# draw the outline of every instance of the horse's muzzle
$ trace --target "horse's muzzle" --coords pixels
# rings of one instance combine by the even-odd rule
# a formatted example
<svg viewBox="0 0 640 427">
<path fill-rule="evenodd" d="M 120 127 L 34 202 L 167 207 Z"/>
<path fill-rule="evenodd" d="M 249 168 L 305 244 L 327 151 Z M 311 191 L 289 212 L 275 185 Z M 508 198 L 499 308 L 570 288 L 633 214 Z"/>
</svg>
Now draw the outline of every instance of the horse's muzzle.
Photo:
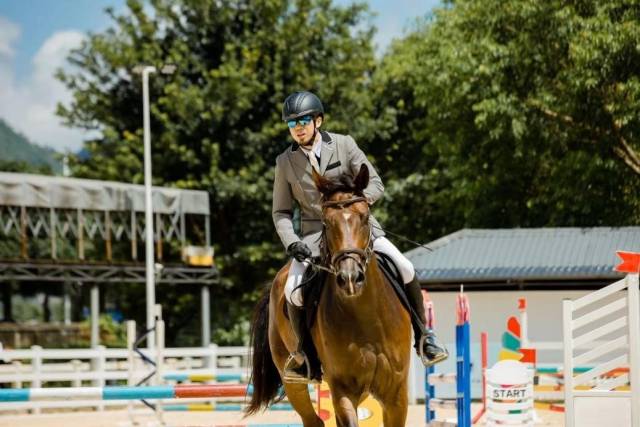
<svg viewBox="0 0 640 427">
<path fill-rule="evenodd" d="M 337 283 L 340 288 L 344 291 L 347 296 L 355 296 L 359 295 L 364 285 L 365 280 L 365 276 L 363 271 L 358 268 L 352 268 L 350 269 L 343 269 L 339 270 L 336 276 Z"/>
</svg>

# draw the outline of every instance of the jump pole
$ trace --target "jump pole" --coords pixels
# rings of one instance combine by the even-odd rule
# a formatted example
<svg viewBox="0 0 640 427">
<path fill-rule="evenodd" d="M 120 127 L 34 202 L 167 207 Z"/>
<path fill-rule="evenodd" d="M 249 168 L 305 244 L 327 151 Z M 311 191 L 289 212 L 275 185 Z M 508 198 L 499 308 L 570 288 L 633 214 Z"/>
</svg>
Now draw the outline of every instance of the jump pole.
<svg viewBox="0 0 640 427">
<path fill-rule="evenodd" d="M 437 375 L 433 373 L 433 367 L 428 368 L 425 383 L 425 411 L 426 425 L 436 424 L 443 425 L 441 421 L 435 419 L 435 412 L 430 406 L 435 405 L 457 409 L 457 427 L 469 427 L 481 417 L 486 407 L 484 391 L 483 392 L 483 408 L 472 420 L 471 413 L 471 366 L 470 343 L 470 310 L 468 300 L 462 289 L 456 299 L 456 374 L 443 374 Z M 455 381 L 457 394 L 456 402 L 435 400 L 435 388 L 430 377 L 442 382 L 448 382 Z M 427 314 L 427 327 L 433 327 L 435 322 L 433 304 L 424 292 L 423 297 Z M 486 333 L 482 339 L 483 365 L 483 382 L 486 366 Z"/>
<path fill-rule="evenodd" d="M 431 409 L 429 403 L 432 398 L 435 398 L 435 385 L 429 383 L 429 376 L 435 373 L 435 367 L 432 365 L 427 368 L 425 378 L 425 422 L 427 426 L 436 417 L 435 410 Z M 433 304 L 427 292 L 423 290 L 422 293 L 426 316 L 426 328 L 433 330 L 435 326 L 435 313 Z"/>
<path fill-rule="evenodd" d="M 472 424 L 476 424 L 484 414 L 486 411 L 486 402 L 487 398 L 486 393 L 486 372 L 488 364 L 488 334 L 485 332 L 481 332 L 481 351 L 482 373 L 482 406 L 477 414 L 472 418 Z"/>
<path fill-rule="evenodd" d="M 163 379 L 167 381 L 186 382 L 205 382 L 209 381 L 226 382 L 231 382 L 235 381 L 242 382 L 246 382 L 249 380 L 249 376 L 245 374 L 224 373 L 220 374 L 186 374 L 177 372 L 179 373 L 168 373 L 163 375 Z"/>
<path fill-rule="evenodd" d="M 139 387 L 123 386 L 89 387 L 64 387 L 42 388 L 12 389 L 0 389 L 0 402 L 26 402 L 31 401 L 60 399 L 64 400 L 93 398 L 103 400 L 123 400 L 156 399 L 197 398 L 242 397 L 252 394 L 253 388 L 249 385 L 240 384 L 226 385 L 214 384 L 216 385 L 184 385 L 162 386 L 143 386 Z"/>
<path fill-rule="evenodd" d="M 457 303 L 456 312 L 457 316 L 456 335 L 456 359 L 457 375 L 456 379 L 457 401 L 458 427 L 471 427 L 471 366 L 470 343 L 470 314 L 469 303 L 461 286 L 461 291 L 457 298 Z"/>
<path fill-rule="evenodd" d="M 193 403 L 191 404 L 176 404 L 163 406 L 164 411 L 180 412 L 184 411 L 193 412 L 222 412 L 233 411 L 242 412 L 247 406 L 247 404 L 229 403 L 218 403 L 208 404 L 210 403 L 202 404 Z M 277 403 L 268 407 L 267 410 L 272 411 L 292 411 L 294 410 L 291 404 L 285 403 Z"/>
</svg>

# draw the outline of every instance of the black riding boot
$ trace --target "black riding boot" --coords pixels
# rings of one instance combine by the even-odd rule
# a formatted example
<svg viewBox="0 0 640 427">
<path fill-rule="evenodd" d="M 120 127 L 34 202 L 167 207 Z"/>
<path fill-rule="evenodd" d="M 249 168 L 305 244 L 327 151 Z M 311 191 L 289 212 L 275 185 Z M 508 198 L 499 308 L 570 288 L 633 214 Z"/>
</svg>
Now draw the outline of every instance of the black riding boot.
<svg viewBox="0 0 640 427">
<path fill-rule="evenodd" d="M 287 311 L 290 322 L 298 343 L 296 351 L 291 353 L 288 358 L 283 369 L 283 381 L 289 383 L 308 383 L 312 382 L 309 361 L 303 350 L 302 344 L 302 339 L 304 335 L 304 329 L 305 313 L 304 309 L 299 308 L 287 302 L 286 301 Z"/>
<path fill-rule="evenodd" d="M 438 343 L 433 330 L 426 328 L 426 319 L 423 301 L 420 285 L 415 275 L 411 282 L 405 285 L 405 290 L 411 306 L 418 316 L 421 323 L 419 325 L 416 319 L 412 318 L 412 324 L 414 331 L 415 343 L 415 347 L 421 358 L 422 362 L 425 366 L 430 366 L 446 359 L 449 355 L 447 349 L 442 345 Z"/>
</svg>

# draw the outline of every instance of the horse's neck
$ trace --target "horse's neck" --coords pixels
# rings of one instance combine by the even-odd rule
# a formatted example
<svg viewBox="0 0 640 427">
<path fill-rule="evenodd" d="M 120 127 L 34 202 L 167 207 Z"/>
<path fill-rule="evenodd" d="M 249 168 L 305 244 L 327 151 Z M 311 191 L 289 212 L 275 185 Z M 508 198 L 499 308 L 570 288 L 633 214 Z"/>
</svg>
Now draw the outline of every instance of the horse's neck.
<svg viewBox="0 0 640 427">
<path fill-rule="evenodd" d="M 373 285 L 368 287 L 371 292 L 369 298 L 373 300 L 371 306 L 387 307 L 395 301 L 399 303 L 399 301 L 391 285 L 387 281 L 387 279 L 382 270 L 379 266 L 377 261 L 377 257 L 374 255 L 371 260 L 368 268 L 366 274 L 367 285 Z"/>
<path fill-rule="evenodd" d="M 373 255 L 371 259 L 365 275 L 366 282 L 363 291 L 363 295 L 373 302 L 378 302 L 376 303 L 384 302 L 384 297 L 386 293 L 384 288 L 386 284 L 384 275 L 378 265 L 375 255 Z"/>
</svg>

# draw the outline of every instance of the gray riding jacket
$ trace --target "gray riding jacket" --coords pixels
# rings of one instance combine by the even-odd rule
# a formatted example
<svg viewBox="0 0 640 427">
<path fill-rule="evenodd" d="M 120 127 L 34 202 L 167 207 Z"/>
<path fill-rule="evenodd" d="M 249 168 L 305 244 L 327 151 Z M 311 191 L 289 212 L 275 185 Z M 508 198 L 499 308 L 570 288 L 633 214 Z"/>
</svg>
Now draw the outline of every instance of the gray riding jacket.
<svg viewBox="0 0 640 427">
<path fill-rule="evenodd" d="M 286 250 L 292 243 L 301 240 L 309 246 L 315 256 L 319 255 L 319 242 L 322 229 L 321 218 L 322 214 L 320 200 L 321 195 L 312 179 L 312 167 L 307 157 L 295 142 L 277 157 L 273 190 L 272 218 L 277 232 Z M 370 177 L 368 185 L 363 192 L 369 203 L 373 205 L 384 193 L 384 186 L 378 174 L 351 136 L 321 131 L 322 141 L 320 160 L 320 173 L 331 180 L 345 173 L 354 178 L 363 163 L 368 166 Z M 295 233 L 293 223 L 293 212 L 294 200 L 298 202 L 301 210 L 301 237 Z M 377 220 L 372 216 L 370 220 L 373 227 L 373 236 L 376 238 L 384 235 Z"/>
</svg>

